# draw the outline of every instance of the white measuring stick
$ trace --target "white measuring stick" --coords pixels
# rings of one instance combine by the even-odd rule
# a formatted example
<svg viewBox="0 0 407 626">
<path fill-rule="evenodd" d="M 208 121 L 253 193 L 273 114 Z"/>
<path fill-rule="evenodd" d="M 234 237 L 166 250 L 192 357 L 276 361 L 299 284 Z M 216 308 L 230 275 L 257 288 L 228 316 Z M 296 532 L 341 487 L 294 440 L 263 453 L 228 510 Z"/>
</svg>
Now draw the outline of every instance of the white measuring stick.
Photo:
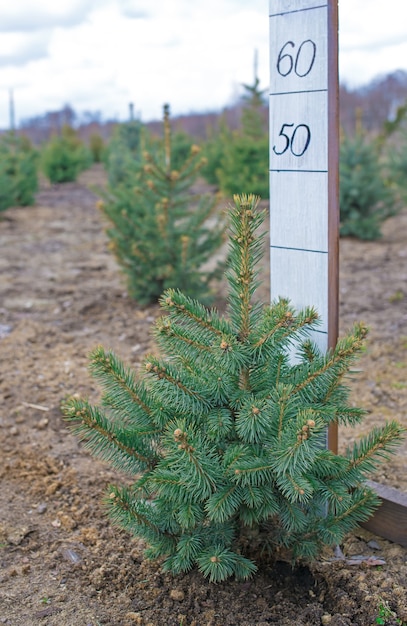
<svg viewBox="0 0 407 626">
<path fill-rule="evenodd" d="M 323 321 L 312 337 L 323 351 L 336 343 L 337 323 L 337 310 L 338 190 L 338 137 L 337 14 L 337 0 L 270 0 L 270 234 L 271 298 L 288 297 L 296 309 L 314 305 Z"/>
</svg>

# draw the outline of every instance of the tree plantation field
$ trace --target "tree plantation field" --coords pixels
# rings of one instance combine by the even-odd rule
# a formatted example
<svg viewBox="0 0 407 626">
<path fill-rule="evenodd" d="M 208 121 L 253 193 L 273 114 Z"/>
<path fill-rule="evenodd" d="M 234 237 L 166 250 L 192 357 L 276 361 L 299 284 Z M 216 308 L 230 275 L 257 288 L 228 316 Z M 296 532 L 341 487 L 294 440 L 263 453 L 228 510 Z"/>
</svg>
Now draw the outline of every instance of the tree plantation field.
<svg viewBox="0 0 407 626">
<path fill-rule="evenodd" d="M 142 542 L 113 527 L 105 515 L 102 500 L 106 487 L 118 477 L 107 465 L 91 457 L 67 428 L 61 416 L 60 403 L 69 395 L 78 393 L 96 403 L 99 392 L 87 371 L 88 353 L 99 344 L 112 349 L 131 366 L 138 368 L 145 352 L 156 350 L 149 331 L 160 310 L 156 305 L 142 308 L 127 296 L 124 280 L 109 247 L 102 216 L 96 207 L 97 197 L 89 187 L 105 182 L 104 170 L 98 164 L 81 175 L 78 182 L 50 186 L 42 183 L 35 206 L 7 209 L 0 218 L 0 625 L 95 626 L 99 624 L 115 626 L 229 626 L 302 625 L 360 626 L 407 624 L 407 549 L 361 529 L 349 535 L 341 548 L 344 556 L 328 553 L 310 568 L 291 569 L 285 562 L 263 564 L 253 580 L 210 584 L 197 572 L 175 577 L 162 573 L 157 563 L 144 560 Z M 383 237 L 374 243 L 342 238 L 340 245 L 340 329 L 343 334 L 354 322 L 363 321 L 371 328 L 367 347 L 352 383 L 352 402 L 370 412 L 362 426 L 339 431 L 340 450 L 386 419 L 397 419 L 407 428 L 407 209 L 383 224 Z M 406 439 L 392 458 L 381 466 L 373 479 L 407 493 Z M 270 277 L 266 250 L 262 285 L 257 295 L 267 304 Z M 224 310 L 224 285 L 218 289 L 217 305 Z"/>
</svg>

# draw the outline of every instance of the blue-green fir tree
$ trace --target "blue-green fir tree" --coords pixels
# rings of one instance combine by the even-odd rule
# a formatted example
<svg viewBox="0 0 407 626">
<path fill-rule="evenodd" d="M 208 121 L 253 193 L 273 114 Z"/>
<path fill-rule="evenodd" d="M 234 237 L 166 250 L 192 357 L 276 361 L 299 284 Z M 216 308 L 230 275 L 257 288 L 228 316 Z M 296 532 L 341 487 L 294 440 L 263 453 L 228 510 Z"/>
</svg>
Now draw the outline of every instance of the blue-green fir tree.
<svg viewBox="0 0 407 626">
<path fill-rule="evenodd" d="M 220 581 L 232 576 L 243 580 L 255 572 L 261 551 L 267 548 L 271 555 L 289 554 L 293 561 L 315 558 L 326 546 L 338 545 L 346 534 L 371 515 L 378 504 L 377 496 L 366 484 L 366 475 L 391 453 L 403 430 L 395 421 L 373 430 L 340 456 L 326 448 L 326 429 L 331 423 L 352 424 L 362 421 L 365 411 L 348 404 L 347 375 L 364 343 L 366 328 L 359 324 L 329 352 L 322 354 L 307 335 L 318 324 L 318 315 L 312 307 L 296 312 L 287 300 L 280 299 L 265 307 L 256 301 L 257 263 L 261 260 L 262 240 L 256 233 L 265 215 L 257 210 L 256 196 L 236 196 L 230 211 L 231 227 L 229 267 L 229 309 L 224 316 L 173 288 L 166 291 L 160 300 L 164 315 L 155 323 L 154 334 L 160 348 L 160 356 L 147 355 L 140 374 L 125 366 L 115 354 L 99 346 L 91 355 L 91 370 L 104 392 L 99 406 L 77 398 L 66 401 L 63 414 L 90 451 L 135 478 L 131 486 L 110 485 L 105 499 L 113 521 L 147 542 L 147 557 L 161 559 L 163 569 L 178 574 L 196 567 L 211 581 Z M 299 358 L 292 360 L 292 351 L 296 350 Z"/>
</svg>

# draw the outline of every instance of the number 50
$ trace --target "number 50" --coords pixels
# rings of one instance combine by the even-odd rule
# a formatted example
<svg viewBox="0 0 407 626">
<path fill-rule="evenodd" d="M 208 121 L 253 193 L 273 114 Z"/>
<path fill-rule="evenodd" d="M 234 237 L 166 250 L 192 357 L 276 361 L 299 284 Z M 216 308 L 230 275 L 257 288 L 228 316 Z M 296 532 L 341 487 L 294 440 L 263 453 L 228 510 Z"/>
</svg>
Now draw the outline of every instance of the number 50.
<svg viewBox="0 0 407 626">
<path fill-rule="evenodd" d="M 311 139 L 311 132 L 309 126 L 305 124 L 299 124 L 294 127 L 294 123 L 283 123 L 278 136 L 283 138 L 282 146 L 280 150 L 277 149 L 276 145 L 273 146 L 273 152 L 277 155 L 283 155 L 288 149 L 295 157 L 300 157 L 304 154 L 308 147 Z"/>
</svg>

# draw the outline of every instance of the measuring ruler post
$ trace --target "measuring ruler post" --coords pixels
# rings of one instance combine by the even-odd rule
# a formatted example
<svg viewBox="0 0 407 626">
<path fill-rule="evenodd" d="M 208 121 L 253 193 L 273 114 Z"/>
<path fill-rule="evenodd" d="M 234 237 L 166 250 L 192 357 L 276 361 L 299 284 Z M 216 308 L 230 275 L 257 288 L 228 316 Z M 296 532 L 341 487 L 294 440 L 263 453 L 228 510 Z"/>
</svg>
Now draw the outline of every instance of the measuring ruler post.
<svg viewBox="0 0 407 626">
<path fill-rule="evenodd" d="M 338 74 L 338 0 L 270 0 L 269 10 L 270 34 L 270 239 L 271 298 L 288 297 L 297 310 L 314 305 L 323 321 L 318 330 L 312 332 L 312 338 L 324 352 L 336 344 L 338 329 L 338 248 L 339 237 L 338 174 L 339 150 Z M 328 430 L 328 447 L 337 452 L 337 425 Z"/>
</svg>

